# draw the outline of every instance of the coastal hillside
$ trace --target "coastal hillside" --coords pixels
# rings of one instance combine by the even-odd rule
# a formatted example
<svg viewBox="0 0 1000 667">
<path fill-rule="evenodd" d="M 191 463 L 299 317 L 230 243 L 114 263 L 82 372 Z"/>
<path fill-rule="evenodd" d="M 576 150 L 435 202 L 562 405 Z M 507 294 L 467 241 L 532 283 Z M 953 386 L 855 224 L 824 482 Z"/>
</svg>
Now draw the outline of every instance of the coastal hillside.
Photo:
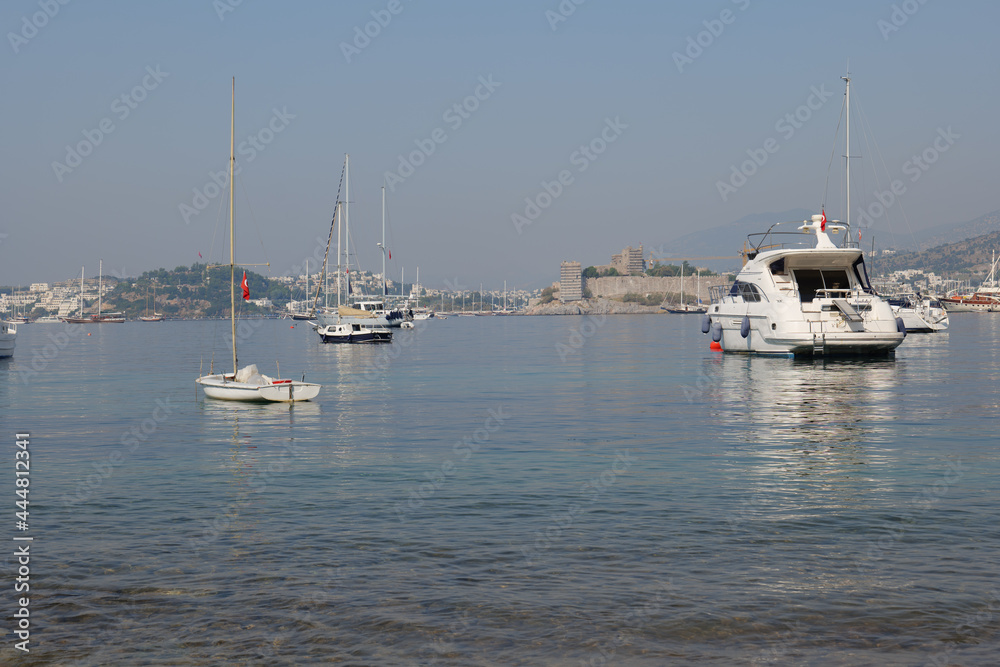
<svg viewBox="0 0 1000 667">
<path fill-rule="evenodd" d="M 228 317 L 230 306 L 230 268 L 196 263 L 189 267 L 178 267 L 173 270 L 161 269 L 147 272 L 136 278 L 119 279 L 114 289 L 104 297 L 104 310 L 119 311 L 132 319 L 153 310 L 172 318 Z M 251 300 L 270 299 L 273 303 L 284 304 L 290 299 L 291 293 L 288 286 L 247 269 L 247 280 Z M 268 313 L 272 310 L 243 300 L 237 284 L 237 307 L 242 315 L 255 315 Z M 237 281 L 242 277 L 242 269 L 237 268 Z"/>
<path fill-rule="evenodd" d="M 925 250 L 989 234 L 1000 230 L 1000 209 L 986 214 L 970 221 L 937 226 L 915 232 L 913 238 L 917 244 L 917 248 L 906 248 L 910 250 Z M 901 244 L 904 249 L 907 244 Z"/>
<path fill-rule="evenodd" d="M 909 269 L 935 273 L 942 277 L 961 280 L 981 278 L 989 271 L 993 251 L 1000 251 L 1000 230 L 959 241 L 940 245 L 922 251 L 899 253 L 892 255 L 878 255 L 871 261 L 873 274 L 883 275 L 896 271 Z"/>
</svg>

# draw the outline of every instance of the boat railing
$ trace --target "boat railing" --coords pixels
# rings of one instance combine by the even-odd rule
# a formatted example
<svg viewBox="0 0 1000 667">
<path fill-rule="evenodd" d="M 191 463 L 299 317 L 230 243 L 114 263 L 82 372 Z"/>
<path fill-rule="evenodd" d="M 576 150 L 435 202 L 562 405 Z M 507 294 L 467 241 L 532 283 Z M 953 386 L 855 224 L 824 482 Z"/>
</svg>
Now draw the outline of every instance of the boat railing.
<svg viewBox="0 0 1000 667">
<path fill-rule="evenodd" d="M 822 298 L 848 298 L 857 292 L 852 288 L 821 288 L 815 290 L 816 296 Z"/>
<path fill-rule="evenodd" d="M 710 301 L 708 305 L 717 304 L 722 302 L 724 298 L 729 297 L 735 298 L 738 297 L 745 301 L 761 301 L 770 302 L 768 295 L 762 290 L 757 289 L 752 292 L 752 296 L 757 298 L 747 299 L 746 296 L 749 293 L 739 289 L 734 295 L 732 283 L 731 285 L 715 285 L 709 287 L 709 291 Z M 742 283 L 746 285 L 750 283 Z"/>
<path fill-rule="evenodd" d="M 776 223 L 767 231 L 748 234 L 747 239 L 747 245 L 744 252 L 750 260 L 761 252 L 766 250 L 796 248 L 814 248 L 816 236 L 811 230 L 784 231 L 774 229 L 779 225 L 793 224 L 802 226 L 802 221 L 792 223 Z M 860 247 L 858 242 L 850 239 L 849 230 L 845 230 L 845 236 L 842 242 L 838 247 L 856 249 Z M 828 233 L 838 235 L 842 228 L 838 226 L 829 228 Z"/>
</svg>

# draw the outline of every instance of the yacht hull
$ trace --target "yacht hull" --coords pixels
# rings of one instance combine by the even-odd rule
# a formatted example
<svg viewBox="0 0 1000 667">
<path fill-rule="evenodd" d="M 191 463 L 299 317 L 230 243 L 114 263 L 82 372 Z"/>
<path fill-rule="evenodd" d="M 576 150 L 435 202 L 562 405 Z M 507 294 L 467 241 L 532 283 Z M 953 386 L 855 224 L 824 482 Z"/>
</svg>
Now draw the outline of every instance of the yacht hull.
<svg viewBox="0 0 1000 667">
<path fill-rule="evenodd" d="M 321 327 L 318 332 L 323 343 L 344 343 L 348 344 L 369 343 L 386 343 L 391 342 L 392 333 L 388 332 L 367 331 L 340 333 L 337 332 L 325 333 Z"/>
<path fill-rule="evenodd" d="M 892 333 L 861 333 L 839 334 L 835 333 L 797 334 L 781 336 L 763 336 L 760 332 L 751 330 L 750 335 L 744 339 L 738 329 L 724 332 L 721 344 L 725 352 L 779 356 L 889 356 L 903 342 L 904 334 L 896 332 Z"/>
<path fill-rule="evenodd" d="M 11 357 L 14 352 L 16 341 L 17 326 L 13 323 L 3 322 L 0 325 L 0 358 Z"/>
</svg>

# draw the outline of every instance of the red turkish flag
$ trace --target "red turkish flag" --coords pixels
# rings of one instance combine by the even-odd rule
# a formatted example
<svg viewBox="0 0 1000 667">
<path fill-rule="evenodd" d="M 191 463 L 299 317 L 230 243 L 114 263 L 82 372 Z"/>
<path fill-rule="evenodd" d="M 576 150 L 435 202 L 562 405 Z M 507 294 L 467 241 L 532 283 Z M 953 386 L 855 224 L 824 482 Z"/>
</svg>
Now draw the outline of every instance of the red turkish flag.
<svg viewBox="0 0 1000 667">
<path fill-rule="evenodd" d="M 822 211 L 821 224 L 821 231 L 825 232 L 826 222 L 825 210 Z"/>
<path fill-rule="evenodd" d="M 242 280 L 241 285 L 243 293 L 243 300 L 250 300 L 250 294 L 247 280 L 246 271 L 244 271 Z"/>
</svg>

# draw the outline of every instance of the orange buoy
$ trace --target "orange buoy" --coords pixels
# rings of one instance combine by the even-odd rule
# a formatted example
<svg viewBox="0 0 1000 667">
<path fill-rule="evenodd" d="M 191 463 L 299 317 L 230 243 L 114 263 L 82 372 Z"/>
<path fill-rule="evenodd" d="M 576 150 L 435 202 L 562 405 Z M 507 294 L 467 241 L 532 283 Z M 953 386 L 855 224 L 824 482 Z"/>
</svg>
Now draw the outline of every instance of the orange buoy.
<svg viewBox="0 0 1000 667">
<path fill-rule="evenodd" d="M 718 342 L 713 341 L 710 345 L 710 349 L 714 351 L 722 351 L 722 347 L 720 343 Z"/>
<path fill-rule="evenodd" d="M 91 336 L 92 334 L 88 332 L 88 334 L 86 335 Z"/>
</svg>

